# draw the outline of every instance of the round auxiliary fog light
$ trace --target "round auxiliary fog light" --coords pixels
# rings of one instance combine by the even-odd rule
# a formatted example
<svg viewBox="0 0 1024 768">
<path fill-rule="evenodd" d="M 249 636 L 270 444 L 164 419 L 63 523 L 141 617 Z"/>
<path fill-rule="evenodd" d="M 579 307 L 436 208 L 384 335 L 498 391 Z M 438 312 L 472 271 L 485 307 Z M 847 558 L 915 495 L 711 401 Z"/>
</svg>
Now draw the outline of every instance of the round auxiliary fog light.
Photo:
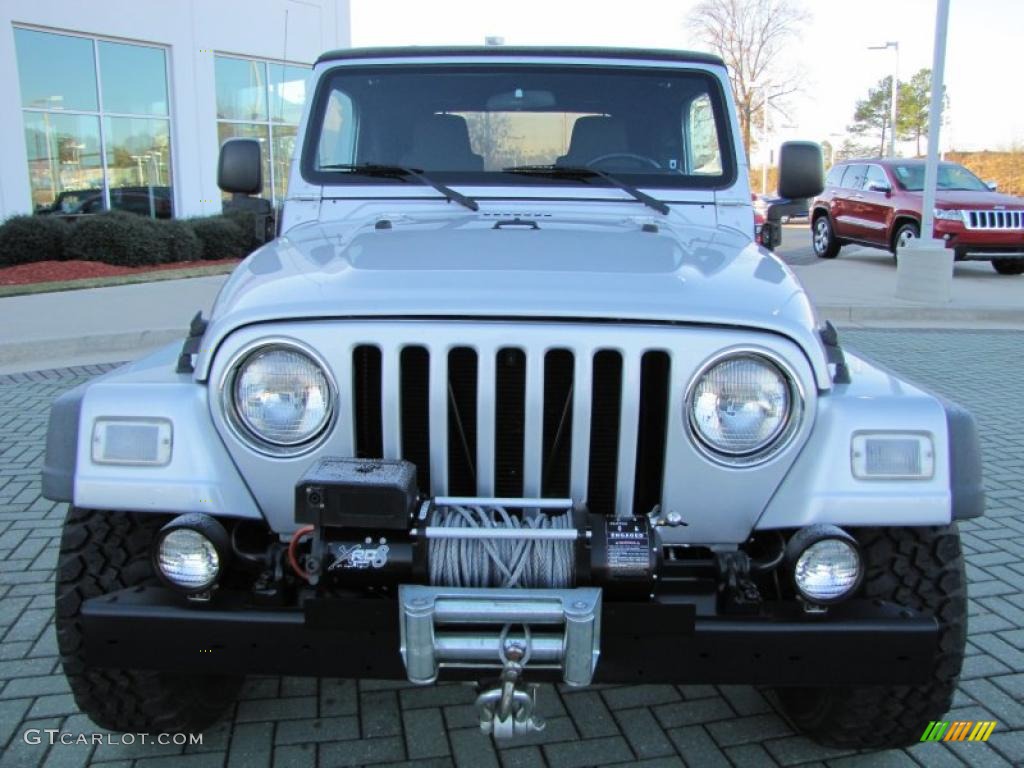
<svg viewBox="0 0 1024 768">
<path fill-rule="evenodd" d="M 189 513 L 175 518 L 164 526 L 159 532 L 155 543 L 154 558 L 157 573 L 169 586 L 188 594 L 205 592 L 215 585 L 225 565 L 228 552 L 228 534 L 220 523 L 212 517 L 199 513 Z"/>
<path fill-rule="evenodd" d="M 863 561 L 856 540 L 849 534 L 836 526 L 828 525 L 817 525 L 802 529 L 789 540 L 786 550 L 786 560 L 790 568 L 795 585 L 800 595 L 808 602 L 820 605 L 827 605 L 841 601 L 851 596 L 859 586 L 863 577 Z"/>
</svg>

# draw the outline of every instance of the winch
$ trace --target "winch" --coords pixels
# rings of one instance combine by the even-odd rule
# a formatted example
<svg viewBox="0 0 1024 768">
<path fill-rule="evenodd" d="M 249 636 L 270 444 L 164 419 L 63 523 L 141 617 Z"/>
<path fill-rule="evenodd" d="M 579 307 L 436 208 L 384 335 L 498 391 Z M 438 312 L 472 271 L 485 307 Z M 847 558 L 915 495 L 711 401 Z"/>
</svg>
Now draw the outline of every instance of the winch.
<svg viewBox="0 0 1024 768">
<path fill-rule="evenodd" d="M 414 465 L 405 461 L 324 458 L 315 463 L 296 487 L 296 521 L 302 525 L 293 538 L 288 553 L 295 571 L 312 586 L 323 589 L 371 589 L 377 592 L 398 591 L 402 654 L 410 682 L 432 684 L 446 669 L 479 670 L 480 677 L 496 681 L 477 698 L 482 730 L 500 738 L 542 729 L 544 721 L 536 713 L 536 687 L 523 682 L 527 669 L 558 676 L 569 686 L 590 685 L 600 652 L 600 620 L 603 595 L 647 597 L 651 591 L 658 559 L 647 517 L 612 518 L 591 514 L 571 499 L 459 497 L 419 498 Z"/>
<path fill-rule="evenodd" d="M 291 551 L 297 557 L 299 539 L 311 536 L 309 548 L 296 569 L 314 585 L 395 587 L 400 584 L 427 584 L 447 587 L 564 589 L 579 585 L 601 586 L 616 596 L 646 596 L 650 591 L 659 559 L 647 517 L 609 518 L 592 514 L 571 499 L 537 498 L 442 497 L 421 499 L 417 491 L 415 466 L 405 461 L 324 458 L 315 463 L 296 487 L 296 522 L 307 525 L 297 531 Z"/>
</svg>

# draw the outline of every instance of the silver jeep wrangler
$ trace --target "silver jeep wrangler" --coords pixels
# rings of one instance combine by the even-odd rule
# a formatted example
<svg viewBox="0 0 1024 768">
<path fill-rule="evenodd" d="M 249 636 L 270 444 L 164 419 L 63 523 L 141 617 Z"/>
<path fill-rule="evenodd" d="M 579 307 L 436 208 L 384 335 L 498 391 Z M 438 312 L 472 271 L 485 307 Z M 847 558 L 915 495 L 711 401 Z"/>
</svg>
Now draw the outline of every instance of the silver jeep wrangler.
<svg viewBox="0 0 1024 768">
<path fill-rule="evenodd" d="M 52 407 L 43 480 L 46 497 L 71 503 L 63 531 L 57 588 L 57 625 L 62 662 L 79 707 L 103 728 L 137 731 L 205 729 L 231 704 L 247 672 L 478 683 L 480 728 L 501 738 L 538 730 L 537 682 L 747 683 L 770 686 L 795 726 L 819 741 L 856 748 L 907 744 L 949 708 L 964 654 L 967 594 L 956 520 L 983 514 L 979 446 L 971 415 L 845 352 L 786 265 L 754 243 L 748 172 L 725 66 L 714 56 L 681 51 L 496 48 L 351 49 L 321 56 L 299 136 L 278 238 L 251 254 L 226 282 L 208 319 L 197 315 L 186 340 L 68 392 Z M 822 157 L 816 144 L 789 143 L 780 151 L 780 194 L 805 199 L 822 189 Z M 239 138 L 222 146 L 218 182 L 226 192 L 252 196 L 262 187 L 260 146 Z"/>
</svg>

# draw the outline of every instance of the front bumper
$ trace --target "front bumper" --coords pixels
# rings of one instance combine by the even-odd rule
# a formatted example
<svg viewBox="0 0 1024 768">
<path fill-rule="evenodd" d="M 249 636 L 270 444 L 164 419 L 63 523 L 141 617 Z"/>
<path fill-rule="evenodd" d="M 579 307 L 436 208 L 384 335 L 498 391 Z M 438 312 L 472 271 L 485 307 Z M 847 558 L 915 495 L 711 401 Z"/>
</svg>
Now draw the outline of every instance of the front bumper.
<svg viewBox="0 0 1024 768">
<path fill-rule="evenodd" d="M 896 606 L 857 599 L 834 607 L 824 616 L 805 615 L 792 603 L 767 603 L 758 617 L 700 615 L 696 603 L 674 597 L 643 603 L 605 601 L 602 608 L 599 657 L 593 682 L 734 683 L 781 685 L 909 684 L 926 682 L 932 674 L 938 635 L 937 621 Z M 101 667 L 159 669 L 185 673 L 234 674 L 277 674 L 363 678 L 406 679 L 400 651 L 398 603 L 387 598 L 323 599 L 308 601 L 302 609 L 248 605 L 243 595 L 220 592 L 208 604 L 189 604 L 179 595 L 162 587 L 132 588 L 85 601 L 82 608 L 86 664 Z M 442 669 L 440 679 L 472 680 L 495 675 L 487 669 Z M 532 680 L 562 680 L 561 672 L 526 667 Z"/>
<path fill-rule="evenodd" d="M 959 221 L 935 220 L 934 236 L 944 240 L 947 247 L 953 249 L 957 260 L 979 260 L 988 261 L 994 258 L 1004 258 L 1015 259 L 1024 258 L 1024 230 L 999 230 L 967 229 Z"/>
</svg>

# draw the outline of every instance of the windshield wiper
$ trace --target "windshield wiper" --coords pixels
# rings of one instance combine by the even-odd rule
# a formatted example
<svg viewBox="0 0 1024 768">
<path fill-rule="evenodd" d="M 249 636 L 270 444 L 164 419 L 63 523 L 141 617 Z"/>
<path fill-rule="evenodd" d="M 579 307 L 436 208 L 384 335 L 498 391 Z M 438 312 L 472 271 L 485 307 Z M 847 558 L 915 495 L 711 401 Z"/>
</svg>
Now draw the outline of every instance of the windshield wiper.
<svg viewBox="0 0 1024 768">
<path fill-rule="evenodd" d="M 639 190 L 616 177 L 603 171 L 588 167 L 578 166 L 533 165 L 505 167 L 504 172 L 543 175 L 557 177 L 584 179 L 590 177 L 597 177 L 603 179 L 618 188 L 624 191 L 638 201 L 665 215 L 669 214 L 670 208 L 667 204 Z"/>
<path fill-rule="evenodd" d="M 458 203 L 473 211 L 479 211 L 479 204 L 474 200 L 441 183 L 429 178 L 422 170 L 399 165 L 395 165 L 368 163 L 359 164 L 332 164 L 319 166 L 317 170 L 335 170 L 346 171 L 363 175 L 382 177 L 414 178 L 424 184 L 432 187 L 439 192 L 449 201 Z"/>
</svg>

